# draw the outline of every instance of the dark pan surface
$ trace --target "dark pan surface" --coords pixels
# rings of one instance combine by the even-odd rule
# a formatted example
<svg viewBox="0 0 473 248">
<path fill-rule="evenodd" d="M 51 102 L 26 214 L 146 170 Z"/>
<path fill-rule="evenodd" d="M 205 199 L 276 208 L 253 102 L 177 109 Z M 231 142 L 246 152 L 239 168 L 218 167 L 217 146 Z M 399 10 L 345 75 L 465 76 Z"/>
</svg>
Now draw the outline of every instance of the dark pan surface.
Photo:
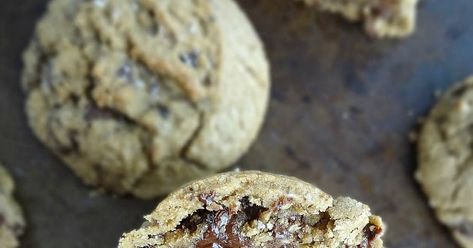
<svg viewBox="0 0 473 248">
<path fill-rule="evenodd" d="M 435 101 L 434 91 L 444 89 L 473 72 L 473 0 L 425 0 L 420 7 L 418 32 L 410 38 L 400 41 L 376 41 L 365 36 L 357 25 L 348 24 L 336 17 L 315 13 L 289 0 L 239 0 L 264 40 L 272 66 L 273 87 L 272 98 L 266 123 L 259 139 L 249 152 L 237 165 L 243 169 L 257 169 L 296 176 L 316 184 L 329 193 L 336 195 L 349 195 L 370 205 L 373 211 L 384 218 L 389 227 L 385 240 L 388 247 L 456 247 L 447 231 L 436 221 L 412 175 L 415 168 L 415 150 L 408 140 L 408 133 L 416 127 L 416 119 L 425 114 Z M 10 168 L 18 183 L 17 197 L 24 207 L 29 225 L 27 232 L 23 239 L 23 247 L 54 248 L 115 247 L 121 233 L 139 226 L 143 214 L 150 212 L 159 201 L 146 202 L 130 198 L 114 198 L 106 195 L 91 197 L 90 192 L 67 168 L 33 137 L 27 125 L 23 109 L 24 97 L 20 90 L 19 79 L 22 66 L 20 56 L 30 37 L 36 20 L 44 12 L 46 0 L 3 0 L 0 9 L 0 159 Z"/>
</svg>

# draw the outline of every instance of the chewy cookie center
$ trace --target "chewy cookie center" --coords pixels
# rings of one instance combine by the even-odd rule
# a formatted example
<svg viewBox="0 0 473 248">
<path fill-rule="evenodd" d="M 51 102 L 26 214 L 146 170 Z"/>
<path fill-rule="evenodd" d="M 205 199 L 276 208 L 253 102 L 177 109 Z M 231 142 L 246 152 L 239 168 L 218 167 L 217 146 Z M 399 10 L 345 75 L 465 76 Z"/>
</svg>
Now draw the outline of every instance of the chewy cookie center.
<svg viewBox="0 0 473 248">
<path fill-rule="evenodd" d="M 267 210 L 266 208 L 259 206 L 250 203 L 248 198 L 246 197 L 240 201 L 241 205 L 241 211 L 236 211 L 226 208 L 224 210 L 216 211 L 211 211 L 203 209 L 197 211 L 192 215 L 183 220 L 177 229 L 186 229 L 192 232 L 196 231 L 200 224 L 205 231 L 201 239 L 197 241 L 196 246 L 198 248 L 215 247 L 248 247 L 251 243 L 249 238 L 242 235 L 242 230 L 245 224 L 257 219 L 261 213 Z M 211 201 L 210 196 L 202 200 Z"/>
<path fill-rule="evenodd" d="M 370 222 L 358 230 L 361 238 L 356 245 L 347 245 L 341 240 L 333 242 L 333 236 L 337 229 L 336 219 L 327 212 L 323 212 L 309 216 L 298 213 L 291 207 L 292 198 L 282 196 L 267 208 L 250 202 L 250 197 L 246 196 L 239 200 L 239 207 L 228 207 L 216 200 L 215 193 L 211 192 L 199 195 L 198 199 L 205 207 L 196 211 L 181 221 L 176 230 L 160 236 L 166 240 L 179 240 L 188 239 L 184 243 L 189 246 L 198 248 L 217 247 L 223 248 L 244 247 L 296 247 L 303 245 L 310 247 L 317 247 L 327 245 L 331 248 L 335 242 L 343 247 L 371 248 L 374 240 L 382 234 L 382 228 Z"/>
</svg>

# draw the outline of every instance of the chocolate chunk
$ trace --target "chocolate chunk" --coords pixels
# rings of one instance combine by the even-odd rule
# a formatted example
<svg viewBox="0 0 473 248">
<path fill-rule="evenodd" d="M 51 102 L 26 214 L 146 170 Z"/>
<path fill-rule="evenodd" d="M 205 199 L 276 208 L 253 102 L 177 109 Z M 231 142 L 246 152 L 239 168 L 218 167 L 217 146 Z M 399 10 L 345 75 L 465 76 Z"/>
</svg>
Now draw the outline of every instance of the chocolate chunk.
<svg viewBox="0 0 473 248">
<path fill-rule="evenodd" d="M 134 69 L 133 65 L 127 62 L 126 62 L 118 69 L 117 74 L 120 78 L 124 79 L 126 83 L 135 86 L 139 88 L 144 88 L 146 87 L 146 83 L 142 80 L 138 72 L 137 73 Z"/>
<path fill-rule="evenodd" d="M 207 76 L 206 76 L 202 83 L 203 83 L 204 86 L 209 87 L 212 85 L 212 80 L 209 75 Z"/>
<path fill-rule="evenodd" d="M 198 196 L 199 201 L 204 204 L 204 208 L 205 207 L 209 205 L 214 202 L 214 197 L 215 199 L 216 193 L 213 191 L 212 191 L 208 193 L 203 193 Z"/>
<path fill-rule="evenodd" d="M 209 216 L 207 219 L 208 227 L 203 239 L 197 243 L 197 248 L 214 247 L 230 248 L 233 247 L 249 247 L 249 240 L 246 238 L 241 236 L 241 230 L 245 223 L 247 223 L 258 218 L 261 213 L 268 209 L 250 203 L 248 197 L 245 197 L 240 201 L 242 210 L 233 215 L 228 209 L 222 211 L 218 211 L 214 214 Z M 206 200 L 214 198 L 207 197 Z"/>
<path fill-rule="evenodd" d="M 149 21 L 150 22 L 146 23 L 146 27 L 151 36 L 155 36 L 159 34 L 160 30 L 160 27 L 155 14 L 152 10 L 146 10 L 146 13 Z M 138 6 L 141 6 L 141 4 L 137 0 Z"/>
<path fill-rule="evenodd" d="M 133 77 L 131 65 L 129 63 L 125 63 L 118 69 L 117 74 L 118 76 L 122 78 L 126 79 L 126 81 L 131 82 L 133 81 Z"/>
<path fill-rule="evenodd" d="M 291 234 L 288 232 L 287 227 L 284 226 L 279 224 L 275 224 L 274 228 L 273 229 L 273 233 L 272 233 L 274 238 L 282 240 L 283 239 L 288 239 Z"/>
<path fill-rule="evenodd" d="M 159 84 L 160 80 L 159 75 L 155 75 L 148 69 L 144 65 L 131 61 L 126 61 L 117 69 L 116 74 L 119 78 L 127 84 L 131 85 L 139 89 L 146 90 L 153 96 L 157 96 L 159 89 Z"/>
<path fill-rule="evenodd" d="M 267 210 L 266 208 L 252 204 L 249 200 L 249 197 L 243 197 L 240 201 L 242 210 L 243 210 L 248 219 L 253 220 L 258 218 L 261 213 Z"/>
<path fill-rule="evenodd" d="M 48 86 L 53 85 L 53 70 L 52 66 L 50 62 L 46 63 L 41 66 L 41 83 Z"/>
<path fill-rule="evenodd" d="M 377 17 L 381 17 L 384 19 L 388 19 L 395 15 L 394 14 L 392 4 L 388 1 L 380 1 L 380 3 L 375 5 L 371 7 L 371 12 L 372 16 Z"/>
<path fill-rule="evenodd" d="M 158 35 L 160 30 L 159 25 L 155 22 L 154 22 L 150 25 L 149 29 L 149 33 L 153 36 L 154 36 Z"/>
<path fill-rule="evenodd" d="M 316 228 L 323 231 L 327 230 L 328 226 L 328 225 L 330 222 L 331 221 L 330 216 L 327 212 L 321 212 L 320 214 L 320 218 L 318 222 L 315 225 Z"/>
<path fill-rule="evenodd" d="M 455 97 L 459 97 L 463 96 L 464 93 L 468 90 L 468 86 L 464 85 L 461 86 L 452 91 L 451 95 Z"/>
<path fill-rule="evenodd" d="M 199 241 L 196 245 L 197 248 L 207 248 L 220 247 L 224 248 L 241 247 L 248 247 L 248 239 L 240 235 L 241 228 L 244 224 L 246 219 L 241 212 L 240 212 L 235 215 L 230 214 L 229 210 L 225 210 L 211 213 L 207 219 L 207 229 L 202 240 Z"/>
<path fill-rule="evenodd" d="M 226 248 L 241 247 L 250 247 L 248 238 L 241 236 L 241 231 L 244 225 L 249 222 L 258 218 L 261 213 L 267 210 L 266 208 L 250 203 L 248 196 L 240 199 L 241 211 L 235 212 L 228 208 L 218 211 L 211 211 L 204 209 L 198 210 L 186 218 L 178 225 L 177 229 L 186 229 L 192 232 L 196 231 L 199 225 L 204 224 L 206 229 L 202 238 L 196 245 L 197 248 L 218 247 Z M 202 194 L 198 196 L 200 202 L 207 206 L 215 201 L 215 192 L 209 192 L 211 193 Z"/>
<path fill-rule="evenodd" d="M 78 138 L 79 134 L 77 130 L 70 130 L 68 133 L 68 135 L 70 143 L 70 148 L 71 152 L 75 152 L 79 151 L 80 146 L 79 144 L 79 140 Z"/>
<path fill-rule="evenodd" d="M 361 244 L 356 247 L 359 248 L 370 248 L 371 246 L 372 241 L 374 240 L 381 234 L 382 230 L 381 228 L 373 224 L 370 223 L 366 225 L 363 230 L 363 239 Z"/>
<path fill-rule="evenodd" d="M 277 202 L 276 202 L 272 204 L 272 209 L 274 210 L 278 210 L 283 206 L 289 203 L 294 199 L 290 198 L 292 197 L 280 196 Z"/>
<path fill-rule="evenodd" d="M 69 98 L 70 98 L 70 99 L 73 103 L 73 104 L 77 105 L 78 104 L 80 100 L 80 96 L 79 96 L 75 94 L 71 94 Z"/>
<path fill-rule="evenodd" d="M 186 229 L 192 232 L 193 232 L 197 230 L 197 226 L 203 222 L 206 216 L 207 216 L 212 213 L 211 212 L 207 210 L 203 209 L 199 209 L 191 215 L 182 220 L 178 226 L 177 227 L 178 231 L 180 229 Z"/>
<path fill-rule="evenodd" d="M 192 67 L 195 68 L 199 65 L 199 57 L 198 53 L 194 51 L 190 51 L 190 52 L 182 54 L 179 57 L 181 61 L 182 62 L 187 65 Z"/>
<path fill-rule="evenodd" d="M 164 119 L 165 119 L 169 118 L 170 114 L 169 108 L 167 106 L 163 105 L 158 105 L 158 109 L 160 116 Z"/>
<path fill-rule="evenodd" d="M 473 222 L 465 221 L 467 222 L 464 222 L 457 227 L 456 230 L 463 235 L 473 238 Z"/>
</svg>

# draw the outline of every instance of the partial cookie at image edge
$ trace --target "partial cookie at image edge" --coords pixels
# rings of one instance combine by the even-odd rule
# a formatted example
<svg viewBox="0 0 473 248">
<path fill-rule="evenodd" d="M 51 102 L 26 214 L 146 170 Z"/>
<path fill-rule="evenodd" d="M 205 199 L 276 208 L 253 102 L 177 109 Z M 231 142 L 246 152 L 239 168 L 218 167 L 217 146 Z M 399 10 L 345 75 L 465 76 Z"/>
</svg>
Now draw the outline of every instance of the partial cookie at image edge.
<svg viewBox="0 0 473 248">
<path fill-rule="evenodd" d="M 0 243 L 2 248 L 16 248 L 20 246 L 19 238 L 23 233 L 25 229 L 26 225 L 21 208 L 14 198 L 15 183 L 11 176 L 4 167 L 0 163 Z"/>
<path fill-rule="evenodd" d="M 395 1 L 373 0 L 337 1 L 339 0 L 297 0 L 304 1 L 306 5 L 311 6 L 323 11 L 339 14 L 348 20 L 354 22 L 361 22 L 366 32 L 371 36 L 379 38 L 404 38 L 412 34 L 415 30 L 416 26 L 417 10 L 418 0 L 399 0 Z"/>
<path fill-rule="evenodd" d="M 427 197 L 430 205 L 434 210 L 439 221 L 448 227 L 456 240 L 462 247 L 469 248 L 473 247 L 473 152 L 471 144 L 473 143 L 473 135 L 471 127 L 473 126 L 473 76 L 454 85 L 440 98 L 423 123 L 418 141 L 418 166 L 415 176 Z"/>
</svg>

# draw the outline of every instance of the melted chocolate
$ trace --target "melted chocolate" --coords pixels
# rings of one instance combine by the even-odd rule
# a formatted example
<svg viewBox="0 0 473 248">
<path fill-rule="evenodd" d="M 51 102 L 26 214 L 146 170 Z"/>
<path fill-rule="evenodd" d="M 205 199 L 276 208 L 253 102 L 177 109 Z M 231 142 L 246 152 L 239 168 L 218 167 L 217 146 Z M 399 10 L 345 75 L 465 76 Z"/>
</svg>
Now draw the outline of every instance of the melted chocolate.
<svg viewBox="0 0 473 248">
<path fill-rule="evenodd" d="M 380 233 L 381 235 L 382 230 L 381 228 L 373 224 L 370 223 L 366 225 L 363 230 L 364 235 L 363 240 L 361 244 L 356 247 L 359 248 L 371 248 L 371 243 L 372 245 L 373 240 L 375 240 Z"/>
<path fill-rule="evenodd" d="M 196 248 L 209 248 L 220 247 L 224 248 L 243 247 L 248 247 L 249 244 L 248 239 L 240 236 L 240 232 L 242 227 L 246 221 L 246 219 L 241 212 L 233 215 L 228 211 L 219 211 L 214 214 L 209 216 L 207 220 L 207 230 L 204 234 L 204 238 L 196 244 Z"/>
<path fill-rule="evenodd" d="M 316 223 L 315 227 L 320 230 L 324 231 L 327 230 L 328 226 L 328 225 L 330 222 L 331 221 L 330 216 L 327 212 L 321 212 L 320 215 L 320 220 Z"/>
<path fill-rule="evenodd" d="M 241 204 L 241 210 L 236 212 L 227 208 L 217 211 L 211 211 L 204 209 L 197 210 L 196 212 L 182 221 L 178 227 L 178 229 L 186 229 L 192 232 L 195 232 L 199 224 L 204 224 L 205 231 L 202 239 L 197 242 L 196 248 L 212 248 L 216 247 L 225 248 L 230 248 L 249 247 L 251 246 L 248 238 L 242 236 L 241 233 L 243 226 L 247 223 L 258 218 L 261 213 L 267 210 L 266 208 L 250 203 L 248 197 L 243 197 L 240 202 Z M 201 194 L 198 199 L 206 206 L 210 204 L 214 201 L 215 193 L 213 192 L 206 194 Z"/>
<path fill-rule="evenodd" d="M 211 211 L 206 208 L 212 204 L 220 205 L 215 201 L 216 193 L 212 191 L 207 193 L 203 193 L 198 196 L 198 200 L 204 205 L 204 209 L 198 210 L 191 215 L 181 221 L 177 228 L 179 230 L 188 230 L 194 233 L 202 224 L 204 229 L 203 236 L 196 244 L 195 248 L 243 248 L 252 246 L 250 239 L 241 235 L 242 229 L 245 224 L 250 222 L 259 218 L 262 212 L 269 210 L 261 206 L 254 205 L 249 201 L 249 197 L 243 197 L 240 201 L 240 206 L 239 210 L 225 207 L 221 210 L 215 211 Z M 369 223 L 363 228 L 363 241 L 355 248 L 370 248 L 372 243 L 382 232 L 381 228 L 373 224 Z M 288 232 L 287 227 L 279 224 L 275 224 L 271 232 L 274 240 L 270 242 L 272 247 L 292 247 L 280 242 L 280 240 L 287 240 L 292 234 Z M 330 225 L 331 219 L 328 213 L 322 212 L 319 220 L 314 227 L 324 231 L 328 229 Z M 301 215 L 293 215 L 287 216 L 288 224 L 295 224 L 299 223 L 307 225 Z M 279 209 L 284 205 L 293 200 L 287 197 L 281 197 L 270 207 L 273 209 Z"/>
<path fill-rule="evenodd" d="M 225 207 L 221 210 L 215 211 L 208 210 L 207 207 L 213 204 L 221 205 L 215 201 L 216 195 L 215 191 L 198 195 L 198 200 L 203 203 L 205 208 L 196 211 L 191 215 L 181 221 L 177 228 L 179 230 L 187 230 L 191 232 L 197 231 L 201 225 L 204 230 L 202 238 L 198 240 L 194 247 L 199 248 L 238 248 L 253 247 L 250 239 L 241 235 L 242 229 L 245 224 L 258 219 L 263 212 L 269 209 L 251 203 L 248 197 L 245 197 L 240 200 L 240 206 L 239 210 Z M 276 222 L 271 230 L 271 235 L 275 238 L 265 245 L 269 247 L 296 247 L 291 244 L 282 243 L 282 240 L 288 240 L 292 234 L 288 232 L 287 227 Z M 370 223 L 363 228 L 363 240 L 359 245 L 353 246 L 346 246 L 346 248 L 371 248 L 373 242 L 382 232 L 382 228 Z M 319 220 L 313 227 L 323 231 L 329 229 L 332 221 L 328 213 L 322 212 Z M 287 224 L 298 224 L 307 225 L 302 215 L 293 214 L 287 217 Z M 278 209 L 293 199 L 282 197 L 271 206 L 274 209 Z"/>
</svg>

